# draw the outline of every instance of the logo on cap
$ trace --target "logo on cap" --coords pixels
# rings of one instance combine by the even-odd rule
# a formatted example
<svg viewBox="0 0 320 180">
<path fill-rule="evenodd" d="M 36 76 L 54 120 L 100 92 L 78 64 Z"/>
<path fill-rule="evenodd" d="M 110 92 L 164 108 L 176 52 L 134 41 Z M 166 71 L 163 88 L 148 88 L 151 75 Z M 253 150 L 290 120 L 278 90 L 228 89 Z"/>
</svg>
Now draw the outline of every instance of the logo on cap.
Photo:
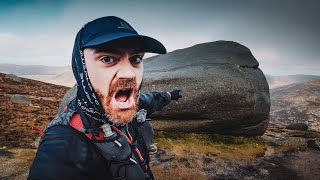
<svg viewBox="0 0 320 180">
<path fill-rule="evenodd" d="M 126 22 L 120 21 L 120 26 L 116 27 L 118 28 L 130 30 L 132 31 L 133 30 Z"/>
</svg>

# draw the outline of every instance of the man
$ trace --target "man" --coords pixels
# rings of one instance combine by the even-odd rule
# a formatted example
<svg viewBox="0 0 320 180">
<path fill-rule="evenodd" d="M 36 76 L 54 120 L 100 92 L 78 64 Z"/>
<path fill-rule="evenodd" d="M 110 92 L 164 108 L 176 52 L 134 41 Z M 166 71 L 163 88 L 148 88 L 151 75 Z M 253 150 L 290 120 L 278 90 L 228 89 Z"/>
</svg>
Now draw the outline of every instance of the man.
<svg viewBox="0 0 320 180">
<path fill-rule="evenodd" d="M 149 164 L 149 156 L 147 147 L 136 123 L 131 119 L 137 119 L 136 114 L 138 110 L 139 91 L 141 86 L 143 73 L 143 60 L 144 52 L 149 52 L 162 54 L 166 53 L 165 47 L 158 41 L 150 37 L 139 35 L 127 22 L 114 16 L 98 18 L 86 24 L 78 33 L 75 40 L 72 58 L 72 64 L 73 72 L 77 81 L 77 97 L 69 103 L 68 108 L 54 119 L 47 127 L 30 170 L 28 179 L 154 179 Z M 152 95 L 152 99 L 145 98 L 145 102 L 155 99 L 180 99 L 179 91 L 174 91 L 168 94 L 157 92 Z"/>
</svg>

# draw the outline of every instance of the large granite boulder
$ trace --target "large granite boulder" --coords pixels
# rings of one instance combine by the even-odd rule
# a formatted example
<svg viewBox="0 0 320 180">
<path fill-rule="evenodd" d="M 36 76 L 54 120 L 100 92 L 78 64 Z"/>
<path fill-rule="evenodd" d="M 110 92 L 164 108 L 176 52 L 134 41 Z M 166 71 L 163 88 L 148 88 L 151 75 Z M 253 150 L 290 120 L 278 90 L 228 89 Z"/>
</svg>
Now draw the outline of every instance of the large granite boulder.
<svg viewBox="0 0 320 180">
<path fill-rule="evenodd" d="M 160 130 L 194 132 L 219 133 L 237 135 L 262 135 L 266 130 L 269 120 L 270 102 L 269 87 L 263 72 L 258 68 L 259 64 L 248 48 L 235 42 L 227 41 L 218 41 L 210 43 L 199 44 L 189 48 L 174 51 L 164 55 L 155 56 L 144 60 L 144 81 L 142 92 L 159 91 L 165 90 L 169 91 L 173 89 L 181 89 L 183 98 L 178 101 L 174 101 L 160 111 L 153 114 L 154 120 L 159 120 L 154 123 L 154 128 Z"/>
<path fill-rule="evenodd" d="M 145 92 L 156 90 L 169 90 L 177 88 L 182 89 L 183 94 L 183 98 L 177 102 L 172 103 L 161 111 L 153 114 L 155 118 L 185 120 L 184 126 L 188 123 L 187 119 L 199 119 L 203 120 L 203 126 L 190 122 L 190 126 L 180 130 L 178 126 L 173 128 L 169 122 L 167 127 L 163 127 L 163 129 L 209 132 L 217 132 L 229 134 L 250 135 L 256 135 L 263 134 L 267 126 L 269 120 L 270 102 L 269 88 L 265 77 L 261 70 L 258 68 L 259 64 L 248 48 L 235 42 L 225 41 L 214 42 L 196 45 L 192 47 L 176 51 L 163 55 L 150 58 L 145 61 L 145 70 L 143 90 Z"/>
</svg>

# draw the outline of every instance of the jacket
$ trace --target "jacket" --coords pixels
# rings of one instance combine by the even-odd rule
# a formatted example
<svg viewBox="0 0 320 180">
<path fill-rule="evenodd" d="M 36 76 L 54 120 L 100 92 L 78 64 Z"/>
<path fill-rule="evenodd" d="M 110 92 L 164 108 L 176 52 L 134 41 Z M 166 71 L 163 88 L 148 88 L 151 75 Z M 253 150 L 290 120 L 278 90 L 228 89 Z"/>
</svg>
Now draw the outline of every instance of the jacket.
<svg viewBox="0 0 320 180">
<path fill-rule="evenodd" d="M 154 179 L 153 175 L 149 166 L 149 154 L 143 138 L 138 127 L 139 123 L 134 120 L 128 125 L 128 132 L 132 137 L 134 143 L 130 144 L 118 133 L 113 140 L 103 141 L 89 139 L 86 135 L 70 126 L 70 120 L 76 113 L 75 102 L 73 101 L 69 104 L 67 109 L 57 116 L 49 124 L 45 130 L 45 136 L 41 139 L 39 147 L 34 160 L 30 168 L 28 179 L 88 179 Z M 170 96 L 165 92 L 153 92 L 146 94 L 141 94 L 139 101 L 139 110 L 143 108 L 151 110 L 159 110 L 170 102 Z M 128 154 L 121 153 L 121 159 L 117 159 L 102 152 L 100 147 L 102 147 L 115 139 L 122 144 L 121 148 L 130 147 L 125 150 L 120 152 L 125 152 Z M 135 149 L 137 148 L 143 159 L 139 158 Z M 123 131 L 123 127 L 118 128 Z M 110 152 L 115 152 L 115 149 Z"/>
</svg>

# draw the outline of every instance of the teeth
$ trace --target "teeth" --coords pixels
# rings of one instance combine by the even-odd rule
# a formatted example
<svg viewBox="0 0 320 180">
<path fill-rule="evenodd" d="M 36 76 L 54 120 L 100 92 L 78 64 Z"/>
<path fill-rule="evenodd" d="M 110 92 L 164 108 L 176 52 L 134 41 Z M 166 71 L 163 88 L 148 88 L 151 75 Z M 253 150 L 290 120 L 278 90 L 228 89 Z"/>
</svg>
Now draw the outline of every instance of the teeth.
<svg viewBox="0 0 320 180">
<path fill-rule="evenodd" d="M 118 104 L 123 105 L 125 105 L 127 101 L 124 102 L 118 101 Z"/>
</svg>

